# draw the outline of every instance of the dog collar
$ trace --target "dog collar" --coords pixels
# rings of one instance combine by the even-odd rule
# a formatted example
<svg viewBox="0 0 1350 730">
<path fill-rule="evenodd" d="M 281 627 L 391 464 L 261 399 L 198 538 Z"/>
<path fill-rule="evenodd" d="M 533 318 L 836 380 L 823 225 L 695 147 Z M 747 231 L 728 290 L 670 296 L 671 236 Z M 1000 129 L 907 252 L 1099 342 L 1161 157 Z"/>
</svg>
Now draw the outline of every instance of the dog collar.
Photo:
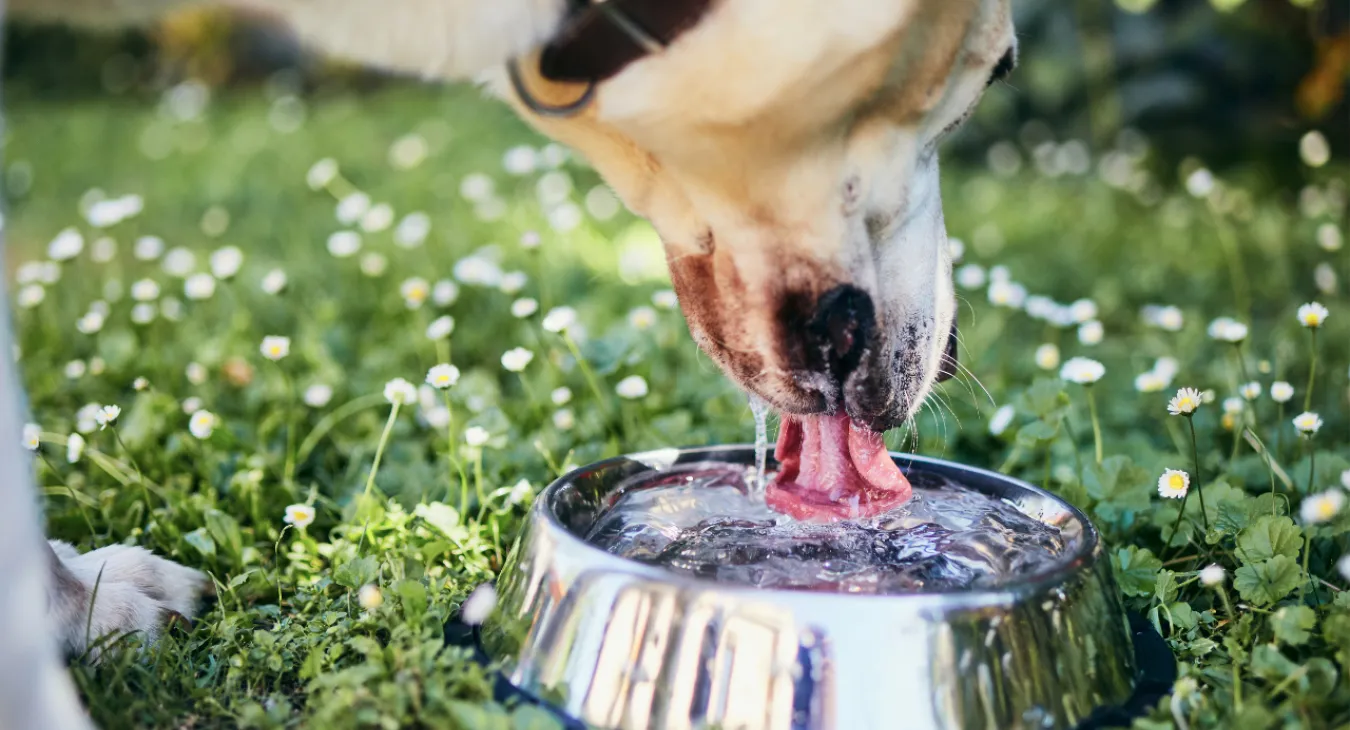
<svg viewBox="0 0 1350 730">
<path fill-rule="evenodd" d="M 647 55 L 660 52 L 703 17 L 713 0 L 569 0 L 569 10 L 557 34 L 540 51 L 538 71 L 543 78 L 557 82 L 586 84 L 586 88 L 576 100 L 562 105 L 543 104 L 526 88 L 516 58 L 509 62 L 507 68 L 510 80 L 521 102 L 535 113 L 543 116 L 564 117 L 578 113 L 589 104 L 599 83 L 617 74 L 631 63 Z"/>
</svg>

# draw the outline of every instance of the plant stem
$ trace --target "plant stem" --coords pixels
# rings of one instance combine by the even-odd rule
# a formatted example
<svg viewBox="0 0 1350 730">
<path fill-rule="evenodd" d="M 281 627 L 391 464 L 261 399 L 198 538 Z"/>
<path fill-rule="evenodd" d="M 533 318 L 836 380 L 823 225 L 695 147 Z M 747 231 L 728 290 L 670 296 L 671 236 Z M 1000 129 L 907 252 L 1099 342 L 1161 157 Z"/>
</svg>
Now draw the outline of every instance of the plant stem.
<svg viewBox="0 0 1350 730">
<path fill-rule="evenodd" d="M 1190 431 L 1192 447 L 1193 462 L 1195 471 L 1196 490 L 1200 503 L 1202 515 L 1202 519 L 1206 532 L 1210 531 L 1207 519 L 1207 512 L 1203 496 L 1202 486 L 1203 480 L 1201 475 L 1197 441 L 1193 417 L 1188 417 L 1187 419 Z"/>
<path fill-rule="evenodd" d="M 1311 411 L 1314 386 L 1317 368 L 1317 328 L 1314 327 L 1310 329 L 1310 348 L 1311 352 L 1310 365 L 1307 388 L 1305 395 L 1304 411 Z"/>
<path fill-rule="evenodd" d="M 1093 430 L 1095 450 L 1095 457 L 1097 464 L 1101 464 L 1103 460 L 1103 443 L 1100 425 L 1092 387 L 1090 385 L 1086 387 L 1088 403 Z"/>
<path fill-rule="evenodd" d="M 377 446 L 376 452 L 364 490 L 364 496 L 369 496 L 373 489 L 377 472 L 381 462 L 384 451 L 401 406 L 398 402 L 394 402 L 391 408 L 390 413 Z"/>
<path fill-rule="evenodd" d="M 596 399 L 601 410 L 608 415 L 609 411 L 608 401 L 604 393 L 600 388 L 593 371 L 581 353 L 573 338 L 564 330 L 562 337 L 569 351 L 575 359 Z"/>
</svg>

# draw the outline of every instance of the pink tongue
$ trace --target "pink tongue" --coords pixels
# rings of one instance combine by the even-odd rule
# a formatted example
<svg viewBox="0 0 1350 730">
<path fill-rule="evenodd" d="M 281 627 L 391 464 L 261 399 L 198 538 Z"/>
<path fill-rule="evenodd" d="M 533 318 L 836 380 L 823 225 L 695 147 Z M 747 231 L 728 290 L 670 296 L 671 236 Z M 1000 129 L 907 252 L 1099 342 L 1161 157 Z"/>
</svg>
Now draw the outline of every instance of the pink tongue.
<svg viewBox="0 0 1350 730">
<path fill-rule="evenodd" d="M 784 415 L 775 454 L 782 467 L 765 494 L 770 507 L 801 520 L 829 522 L 868 517 L 883 513 L 907 501 L 911 495 L 911 485 L 890 457 L 880 434 L 853 423 L 846 415 L 796 417 Z"/>
</svg>

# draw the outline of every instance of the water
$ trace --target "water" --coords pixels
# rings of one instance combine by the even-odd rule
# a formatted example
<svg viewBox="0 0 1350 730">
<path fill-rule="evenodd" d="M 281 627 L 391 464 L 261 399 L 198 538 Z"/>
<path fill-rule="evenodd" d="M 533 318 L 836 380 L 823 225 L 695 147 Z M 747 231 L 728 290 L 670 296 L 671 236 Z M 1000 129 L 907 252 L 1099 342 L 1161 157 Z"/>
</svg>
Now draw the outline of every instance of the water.
<svg viewBox="0 0 1350 730">
<path fill-rule="evenodd" d="M 767 455 L 769 447 L 767 428 L 767 421 L 769 410 L 769 404 L 754 394 L 749 394 L 749 404 L 755 420 L 756 431 L 755 444 L 756 473 L 751 485 L 751 496 L 762 503 L 767 485 L 766 470 Z"/>
<path fill-rule="evenodd" d="M 654 474 L 650 482 L 629 486 L 596 522 L 586 540 L 611 553 L 690 576 L 763 588 L 887 594 L 991 587 L 1050 567 L 1068 548 L 1058 529 L 1025 515 L 1010 504 L 927 473 L 910 473 L 915 498 L 900 508 L 867 520 L 826 525 L 803 523 L 770 510 L 749 486 L 758 476 L 748 468 L 731 465 L 702 465 L 689 470 Z"/>
</svg>

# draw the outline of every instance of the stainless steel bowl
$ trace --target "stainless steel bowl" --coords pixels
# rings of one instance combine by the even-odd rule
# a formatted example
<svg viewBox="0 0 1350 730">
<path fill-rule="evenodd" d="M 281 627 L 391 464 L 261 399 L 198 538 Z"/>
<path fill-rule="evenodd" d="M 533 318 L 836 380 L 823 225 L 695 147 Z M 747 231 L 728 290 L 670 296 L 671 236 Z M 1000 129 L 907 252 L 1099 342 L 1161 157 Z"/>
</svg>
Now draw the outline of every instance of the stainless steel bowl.
<svg viewBox="0 0 1350 730">
<path fill-rule="evenodd" d="M 895 454 L 903 469 L 938 473 L 1014 503 L 1022 512 L 1060 528 L 1070 545 L 1065 558 L 1048 570 L 993 589 L 880 596 L 756 589 L 680 576 L 603 552 L 582 540 L 610 493 L 637 474 L 701 462 L 754 463 L 751 447 L 731 446 L 689 450 L 663 450 L 613 459 L 571 473 L 549 486 L 537 501 L 498 582 L 500 602 L 482 630 L 482 643 L 516 686 L 596 728 L 793 730 L 1073 728 L 1099 706 L 1121 703 L 1132 693 L 1135 671 L 1130 632 L 1110 566 L 1095 529 L 1082 513 L 1051 494 L 1003 475 L 934 459 Z"/>
</svg>

